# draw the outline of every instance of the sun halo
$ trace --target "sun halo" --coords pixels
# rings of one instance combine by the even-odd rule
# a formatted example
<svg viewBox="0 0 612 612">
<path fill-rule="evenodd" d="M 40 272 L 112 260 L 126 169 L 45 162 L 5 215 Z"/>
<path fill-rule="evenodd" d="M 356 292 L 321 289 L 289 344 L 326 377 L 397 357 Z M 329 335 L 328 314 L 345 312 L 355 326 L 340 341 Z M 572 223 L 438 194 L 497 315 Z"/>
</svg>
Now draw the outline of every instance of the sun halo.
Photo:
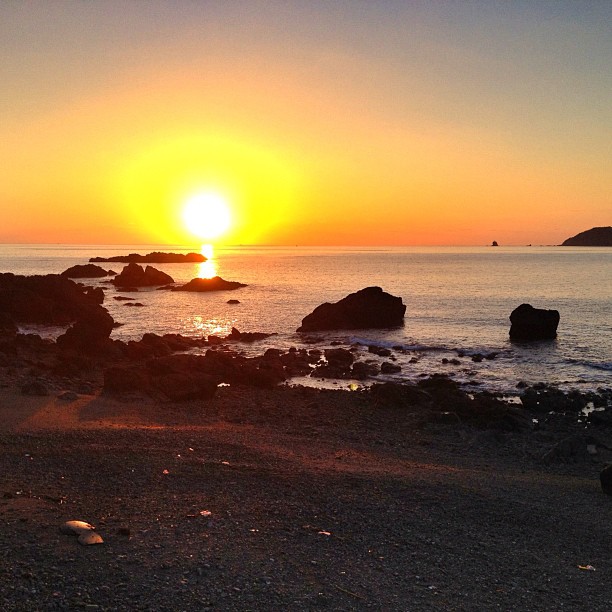
<svg viewBox="0 0 612 612">
<path fill-rule="evenodd" d="M 191 233 L 199 238 L 208 240 L 217 238 L 225 233 L 231 227 L 231 215 L 230 208 L 226 200 L 222 195 L 212 192 L 200 193 L 189 198 L 185 203 L 182 214 L 184 224 Z"/>
</svg>

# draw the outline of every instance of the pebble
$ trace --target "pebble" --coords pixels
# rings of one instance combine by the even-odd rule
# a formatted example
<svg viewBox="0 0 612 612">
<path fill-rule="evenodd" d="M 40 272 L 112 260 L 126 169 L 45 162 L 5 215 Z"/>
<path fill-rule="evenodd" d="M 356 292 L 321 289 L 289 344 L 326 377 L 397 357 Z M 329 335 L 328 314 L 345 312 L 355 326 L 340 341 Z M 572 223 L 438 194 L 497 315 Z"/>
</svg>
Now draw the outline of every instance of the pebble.
<svg viewBox="0 0 612 612">
<path fill-rule="evenodd" d="M 62 400 L 63 401 L 74 401 L 78 399 L 79 398 L 78 394 L 72 391 L 66 391 L 58 395 L 58 399 Z"/>
<path fill-rule="evenodd" d="M 93 531 L 88 531 L 80 534 L 78 538 L 78 542 L 83 545 L 91 545 L 102 544 L 104 541 L 100 535 Z"/>
<path fill-rule="evenodd" d="M 64 534 L 71 535 L 82 535 L 80 534 L 91 532 L 95 530 L 95 527 L 88 523 L 83 521 L 77 520 L 71 520 L 64 523 L 60 528 L 60 532 Z"/>
</svg>

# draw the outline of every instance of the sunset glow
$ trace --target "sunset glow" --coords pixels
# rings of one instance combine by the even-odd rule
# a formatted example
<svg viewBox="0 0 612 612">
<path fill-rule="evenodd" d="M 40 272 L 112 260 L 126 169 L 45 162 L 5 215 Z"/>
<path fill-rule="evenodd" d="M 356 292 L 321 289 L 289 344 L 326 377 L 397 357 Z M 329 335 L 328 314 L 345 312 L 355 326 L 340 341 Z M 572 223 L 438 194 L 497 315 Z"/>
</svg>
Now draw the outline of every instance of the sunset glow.
<svg viewBox="0 0 612 612">
<path fill-rule="evenodd" d="M 612 76 L 605 69 L 612 54 L 611 3 L 364 3 L 359 11 L 344 3 L 256 2 L 252 11 L 232 2 L 170 3 L 152 0 L 144 5 L 111 1 L 103 3 L 4 3 L 0 4 L 0 30 L 4 62 L 0 162 L 0 242 L 190 243 L 195 238 L 233 244 L 308 245 L 434 245 L 555 244 L 587 227 L 610 225 L 610 118 Z M 215 193 L 229 204 L 229 213 L 181 212 L 189 198 L 212 198 Z"/>
</svg>

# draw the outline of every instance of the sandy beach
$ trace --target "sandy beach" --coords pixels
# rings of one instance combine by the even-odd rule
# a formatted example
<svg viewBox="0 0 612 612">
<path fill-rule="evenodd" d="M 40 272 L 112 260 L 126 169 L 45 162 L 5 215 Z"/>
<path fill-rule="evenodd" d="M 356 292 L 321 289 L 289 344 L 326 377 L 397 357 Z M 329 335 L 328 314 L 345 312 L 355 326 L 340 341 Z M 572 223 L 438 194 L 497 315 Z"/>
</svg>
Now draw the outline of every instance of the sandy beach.
<svg viewBox="0 0 612 612">
<path fill-rule="evenodd" d="M 561 439 L 580 430 L 564 417 L 538 429 L 512 433 L 444 422 L 419 424 L 418 414 L 391 406 L 375 405 L 366 394 L 281 387 L 271 390 L 223 386 L 212 400 L 175 403 L 133 395 L 114 399 L 97 390 L 68 401 L 55 392 L 43 397 L 22 395 L 11 376 L 0 391 L 2 474 L 0 481 L 0 569 L 2 610 L 199 610 L 369 610 L 608 610 L 612 599 L 608 528 L 612 500 L 601 492 L 598 477 L 604 455 L 543 462 L 542 456 Z M 105 543 L 84 547 L 58 530 L 64 521 L 76 519 L 94 524 Z"/>
</svg>

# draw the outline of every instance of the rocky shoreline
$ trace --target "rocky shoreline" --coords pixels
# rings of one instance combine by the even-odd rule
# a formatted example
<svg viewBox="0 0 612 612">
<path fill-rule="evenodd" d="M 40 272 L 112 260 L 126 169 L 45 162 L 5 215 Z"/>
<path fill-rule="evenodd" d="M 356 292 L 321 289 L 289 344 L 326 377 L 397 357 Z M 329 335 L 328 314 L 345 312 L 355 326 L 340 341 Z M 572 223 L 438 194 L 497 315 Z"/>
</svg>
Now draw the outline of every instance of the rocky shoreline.
<svg viewBox="0 0 612 612">
<path fill-rule="evenodd" d="M 100 304 L 99 295 L 66 279 L 23 282 L 38 283 L 36 292 L 19 292 L 12 275 L 4 275 L 0 345 L 0 451 L 3 455 L 0 482 L 0 600 L 3 610 L 58 609 L 122 610 L 129 609 L 309 610 L 324 608 L 346 610 L 607 609 L 612 596 L 606 525 L 612 499 L 602 491 L 599 475 L 612 458 L 612 389 L 588 393 L 566 392 L 541 384 L 521 388 L 519 405 L 492 393 L 467 391 L 447 376 L 432 374 L 414 384 L 376 383 L 368 369 L 374 364 L 355 358 L 355 350 L 336 346 L 268 350 L 258 356 L 246 358 L 234 347 L 269 336 L 235 329 L 226 337 L 189 338 L 174 334 L 144 334 L 140 341 L 121 342 L 110 338 L 113 321 Z M 58 322 L 77 321 L 56 342 L 17 332 L 14 314 Z M 336 391 L 290 386 L 292 376 L 311 375 L 342 380 L 368 377 L 373 384 Z M 103 545 L 84 545 L 60 532 L 65 523 L 77 519 L 95 527 L 86 537 Z M 370 354 L 392 369 L 394 351 L 372 346 Z"/>
</svg>

